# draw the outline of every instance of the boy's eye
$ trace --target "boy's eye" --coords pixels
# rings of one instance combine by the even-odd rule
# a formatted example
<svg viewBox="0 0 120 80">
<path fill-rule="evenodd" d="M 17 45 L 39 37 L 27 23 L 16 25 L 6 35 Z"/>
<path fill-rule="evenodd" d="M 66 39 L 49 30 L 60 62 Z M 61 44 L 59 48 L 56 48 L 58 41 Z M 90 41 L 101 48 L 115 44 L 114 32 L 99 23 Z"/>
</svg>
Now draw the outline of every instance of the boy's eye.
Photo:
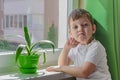
<svg viewBox="0 0 120 80">
<path fill-rule="evenodd" d="M 90 24 L 86 23 L 81 25 L 82 27 L 86 27 Z"/>
<path fill-rule="evenodd" d="M 74 26 L 73 29 L 77 29 L 78 27 L 79 26 Z"/>
</svg>

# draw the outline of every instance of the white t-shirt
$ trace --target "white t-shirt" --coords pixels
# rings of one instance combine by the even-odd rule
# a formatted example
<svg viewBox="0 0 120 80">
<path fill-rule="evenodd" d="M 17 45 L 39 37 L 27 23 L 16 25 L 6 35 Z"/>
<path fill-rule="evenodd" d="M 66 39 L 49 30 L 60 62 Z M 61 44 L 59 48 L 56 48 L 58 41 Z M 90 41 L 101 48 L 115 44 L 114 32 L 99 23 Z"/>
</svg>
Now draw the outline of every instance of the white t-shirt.
<svg viewBox="0 0 120 80">
<path fill-rule="evenodd" d="M 109 72 L 107 64 L 106 53 L 105 49 L 100 42 L 94 39 L 92 42 L 87 45 L 79 45 L 76 47 L 71 49 L 68 56 L 74 63 L 75 66 L 81 66 L 84 62 L 88 61 L 86 62 L 90 62 L 96 65 L 96 69 L 95 72 L 90 75 L 89 75 L 87 79 L 79 78 L 75 78 L 78 80 L 111 80 L 111 76 Z"/>
</svg>

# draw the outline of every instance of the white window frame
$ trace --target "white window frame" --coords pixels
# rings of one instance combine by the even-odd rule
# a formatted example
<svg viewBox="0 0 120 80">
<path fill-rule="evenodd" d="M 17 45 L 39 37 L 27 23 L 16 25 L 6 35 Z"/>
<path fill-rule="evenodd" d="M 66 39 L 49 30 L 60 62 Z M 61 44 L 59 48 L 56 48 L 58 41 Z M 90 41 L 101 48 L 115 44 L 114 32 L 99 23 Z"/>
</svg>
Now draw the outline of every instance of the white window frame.
<svg viewBox="0 0 120 80">
<path fill-rule="evenodd" d="M 58 39 L 58 47 L 61 48 L 63 47 L 63 44 L 65 44 L 67 33 L 67 0 L 59 0 L 59 25 L 58 23 L 59 27 L 58 31 L 59 29 L 58 34 L 59 34 Z M 64 3 L 63 4 L 63 2 L 64 2 Z"/>
<path fill-rule="evenodd" d="M 59 33 L 58 38 L 58 48 L 63 48 L 64 45 L 67 39 L 68 35 L 67 28 L 68 30 L 67 25 L 68 27 L 67 22 L 67 18 L 72 9 L 72 1 L 74 0 L 59 0 L 59 27 L 58 31 L 59 29 L 58 35 Z M 67 11 L 67 12 L 66 13 L 66 11 Z"/>
</svg>

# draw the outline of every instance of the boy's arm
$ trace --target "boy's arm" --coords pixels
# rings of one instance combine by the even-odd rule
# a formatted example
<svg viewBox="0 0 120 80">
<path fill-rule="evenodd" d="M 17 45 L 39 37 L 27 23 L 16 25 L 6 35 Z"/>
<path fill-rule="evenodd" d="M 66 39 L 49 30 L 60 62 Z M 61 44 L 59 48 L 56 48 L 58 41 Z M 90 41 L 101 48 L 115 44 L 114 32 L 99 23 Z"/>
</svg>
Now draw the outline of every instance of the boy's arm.
<svg viewBox="0 0 120 80">
<path fill-rule="evenodd" d="M 68 39 L 60 55 L 59 54 L 58 65 L 61 66 L 69 65 L 71 61 L 68 56 L 70 49 L 77 46 L 79 44 L 75 39 L 71 38 L 69 39 Z"/>
<path fill-rule="evenodd" d="M 69 65 L 71 61 L 68 57 L 68 54 L 70 50 L 70 48 L 68 48 L 65 46 L 62 51 L 60 55 L 59 56 L 58 61 L 58 65 L 61 66 Z"/>
<path fill-rule="evenodd" d="M 64 72 L 76 77 L 85 78 L 86 78 L 95 71 L 95 67 L 96 67 L 93 63 L 87 62 L 86 62 L 82 65 L 84 66 L 79 67 L 71 66 L 61 66 L 57 68 L 51 67 L 47 68 L 47 71 L 51 71 Z"/>
<path fill-rule="evenodd" d="M 60 72 L 64 72 L 76 77 L 85 78 L 86 78 L 95 71 L 95 67 L 96 67 L 93 63 L 87 62 L 86 62 L 82 65 L 84 66 L 79 67 L 71 66 L 61 66 L 59 69 L 62 71 Z"/>
</svg>

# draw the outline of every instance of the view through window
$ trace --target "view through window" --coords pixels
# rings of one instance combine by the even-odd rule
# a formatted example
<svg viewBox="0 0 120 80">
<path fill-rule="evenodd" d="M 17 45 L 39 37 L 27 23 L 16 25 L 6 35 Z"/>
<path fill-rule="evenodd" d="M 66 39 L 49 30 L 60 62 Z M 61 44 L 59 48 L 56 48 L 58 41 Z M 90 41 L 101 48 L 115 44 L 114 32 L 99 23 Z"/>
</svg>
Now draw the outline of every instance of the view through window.
<svg viewBox="0 0 120 80">
<path fill-rule="evenodd" d="M 63 45 L 64 42 L 67 38 L 67 18 L 67 11 L 69 10 L 68 7 L 68 1 L 69 1 L 70 5 L 72 0 L 4 0 L 0 0 L 0 51 L 13 51 L 15 50 L 17 45 L 21 43 L 24 43 L 24 39 L 20 36 L 23 36 L 23 30 L 24 26 L 28 26 L 30 33 L 32 33 L 32 41 L 34 42 L 40 40 L 47 39 L 53 41 L 55 44 L 56 49 L 57 47 L 58 49 L 59 45 Z"/>
</svg>

